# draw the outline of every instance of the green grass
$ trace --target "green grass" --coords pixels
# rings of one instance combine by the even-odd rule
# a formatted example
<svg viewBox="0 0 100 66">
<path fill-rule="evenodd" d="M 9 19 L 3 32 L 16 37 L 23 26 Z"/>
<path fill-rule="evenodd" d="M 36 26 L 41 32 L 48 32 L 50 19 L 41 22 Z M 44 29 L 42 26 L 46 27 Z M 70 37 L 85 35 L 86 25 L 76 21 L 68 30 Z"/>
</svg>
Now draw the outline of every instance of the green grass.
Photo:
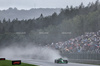
<svg viewBox="0 0 100 66">
<path fill-rule="evenodd" d="M 36 65 L 29 64 L 25 63 L 21 63 L 20 65 L 12 65 L 12 61 L 6 60 L 0 60 L 0 66 L 38 66 Z"/>
</svg>

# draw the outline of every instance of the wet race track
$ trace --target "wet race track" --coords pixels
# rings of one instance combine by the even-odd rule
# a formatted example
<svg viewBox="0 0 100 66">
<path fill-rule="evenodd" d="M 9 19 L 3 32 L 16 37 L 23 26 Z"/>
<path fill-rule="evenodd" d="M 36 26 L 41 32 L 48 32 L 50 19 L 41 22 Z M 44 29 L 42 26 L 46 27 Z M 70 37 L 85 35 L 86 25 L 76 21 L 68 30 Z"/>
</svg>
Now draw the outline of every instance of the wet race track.
<svg viewBox="0 0 100 66">
<path fill-rule="evenodd" d="M 9 60 L 20 60 L 25 63 L 38 65 L 39 66 L 100 66 L 100 65 L 93 65 L 85 64 L 71 63 L 70 62 L 67 64 L 60 64 L 54 63 L 54 60 L 60 58 L 64 58 L 61 56 L 60 55 L 58 51 L 51 48 L 45 47 L 39 47 L 35 46 L 27 47 L 29 46 L 25 47 L 9 47 L 1 49 L 0 52 L 1 52 L 0 55 L 1 58 L 5 58 Z"/>
<path fill-rule="evenodd" d="M 100 66 L 100 65 L 96 65 L 84 64 L 72 63 L 69 62 L 68 64 L 57 64 L 53 62 L 41 60 L 22 60 L 22 62 L 26 63 L 33 64 L 41 66 Z"/>
</svg>

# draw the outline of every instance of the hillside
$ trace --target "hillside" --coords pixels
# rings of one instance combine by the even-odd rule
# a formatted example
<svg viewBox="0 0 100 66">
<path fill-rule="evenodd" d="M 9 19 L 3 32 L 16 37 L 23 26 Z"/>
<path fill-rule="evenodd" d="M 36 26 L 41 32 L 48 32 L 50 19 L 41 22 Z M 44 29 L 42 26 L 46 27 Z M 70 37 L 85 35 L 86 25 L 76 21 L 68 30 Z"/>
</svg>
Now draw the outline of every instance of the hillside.
<svg viewBox="0 0 100 66">
<path fill-rule="evenodd" d="M 12 19 L 10 20 L 17 18 L 20 20 L 25 19 L 29 19 L 38 18 L 42 13 L 43 15 L 44 16 L 48 16 L 54 13 L 55 11 L 57 14 L 60 13 L 60 8 L 33 8 L 29 10 L 19 10 L 16 8 L 10 8 L 6 10 L 0 10 L 0 20 L 3 20 L 4 18 L 7 19 Z"/>
</svg>

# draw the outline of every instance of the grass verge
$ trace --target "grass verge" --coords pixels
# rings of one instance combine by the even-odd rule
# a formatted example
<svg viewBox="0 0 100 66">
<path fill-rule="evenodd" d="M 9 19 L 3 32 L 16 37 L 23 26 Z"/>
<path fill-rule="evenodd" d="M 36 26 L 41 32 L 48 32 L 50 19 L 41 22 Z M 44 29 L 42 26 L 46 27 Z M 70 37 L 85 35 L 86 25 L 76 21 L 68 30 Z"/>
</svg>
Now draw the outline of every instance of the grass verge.
<svg viewBox="0 0 100 66">
<path fill-rule="evenodd" d="M 21 63 L 21 65 L 12 65 L 12 61 L 8 60 L 0 60 L 0 66 L 36 66 L 38 65 L 34 65 L 25 63 Z"/>
</svg>

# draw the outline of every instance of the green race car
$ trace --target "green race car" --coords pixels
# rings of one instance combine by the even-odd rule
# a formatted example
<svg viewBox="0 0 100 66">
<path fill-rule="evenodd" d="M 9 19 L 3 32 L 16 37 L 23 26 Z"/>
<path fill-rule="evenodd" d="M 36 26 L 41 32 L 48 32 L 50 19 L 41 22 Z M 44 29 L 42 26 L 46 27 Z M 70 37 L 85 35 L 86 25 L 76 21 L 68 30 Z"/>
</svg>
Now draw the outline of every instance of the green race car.
<svg viewBox="0 0 100 66">
<path fill-rule="evenodd" d="M 57 60 L 56 58 L 55 63 L 63 63 L 67 64 L 68 62 L 68 60 L 65 60 L 61 58 L 58 59 Z"/>
</svg>

